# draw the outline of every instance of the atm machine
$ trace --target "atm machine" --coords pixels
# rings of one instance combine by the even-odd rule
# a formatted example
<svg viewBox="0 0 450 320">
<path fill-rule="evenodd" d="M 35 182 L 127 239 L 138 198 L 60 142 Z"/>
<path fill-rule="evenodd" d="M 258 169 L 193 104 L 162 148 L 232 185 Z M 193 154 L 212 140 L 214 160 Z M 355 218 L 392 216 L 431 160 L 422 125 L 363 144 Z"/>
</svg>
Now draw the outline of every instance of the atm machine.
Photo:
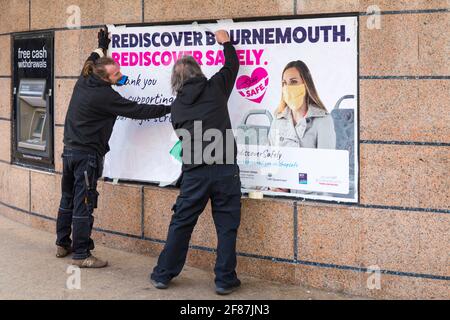
<svg viewBox="0 0 450 320">
<path fill-rule="evenodd" d="M 17 33 L 13 37 L 14 45 L 13 54 L 14 58 L 13 67 L 14 72 L 13 77 L 14 110 L 13 115 L 13 145 L 12 161 L 16 164 L 48 170 L 54 170 L 54 145 L 53 138 L 54 134 L 53 113 L 53 60 L 54 34 L 50 32 Z"/>
<path fill-rule="evenodd" d="M 48 155 L 48 150 L 47 143 L 48 139 L 47 110 L 48 101 L 46 93 L 46 79 L 21 79 L 17 96 L 17 109 L 19 121 L 17 126 L 18 148 L 25 152 L 32 150 L 36 153 Z"/>
</svg>

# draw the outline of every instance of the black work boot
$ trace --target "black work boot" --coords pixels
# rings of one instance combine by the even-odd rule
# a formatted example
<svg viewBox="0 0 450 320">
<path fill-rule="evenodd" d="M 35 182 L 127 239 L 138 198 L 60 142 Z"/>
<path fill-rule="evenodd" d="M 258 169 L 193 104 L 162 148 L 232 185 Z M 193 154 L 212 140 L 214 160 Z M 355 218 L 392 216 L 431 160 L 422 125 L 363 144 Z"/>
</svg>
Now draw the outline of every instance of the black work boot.
<svg viewBox="0 0 450 320">
<path fill-rule="evenodd" d="M 166 289 L 168 288 L 168 284 L 161 282 L 156 281 L 152 279 L 150 280 L 153 286 L 158 289 Z"/>
<path fill-rule="evenodd" d="M 218 295 L 226 295 L 230 294 L 235 291 L 240 287 L 241 283 L 238 279 L 238 282 L 234 285 L 230 287 L 217 287 L 217 285 L 215 290 Z"/>
<path fill-rule="evenodd" d="M 169 282 L 165 283 L 161 281 L 159 281 L 152 279 L 151 273 L 149 276 L 150 281 L 155 288 L 160 289 L 167 289 L 169 286 Z"/>
</svg>

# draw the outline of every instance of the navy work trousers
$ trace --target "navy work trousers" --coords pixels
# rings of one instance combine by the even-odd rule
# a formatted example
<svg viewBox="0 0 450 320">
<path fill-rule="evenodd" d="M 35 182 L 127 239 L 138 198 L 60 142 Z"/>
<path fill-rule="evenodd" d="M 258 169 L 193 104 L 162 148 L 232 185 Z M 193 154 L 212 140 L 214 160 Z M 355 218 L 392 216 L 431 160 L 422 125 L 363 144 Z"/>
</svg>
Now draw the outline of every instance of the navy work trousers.
<svg viewBox="0 0 450 320">
<path fill-rule="evenodd" d="M 182 173 L 180 188 L 180 193 L 173 208 L 173 213 L 168 232 L 166 244 L 151 275 L 152 279 L 160 282 L 167 283 L 181 272 L 185 262 L 191 235 L 199 216 L 205 208 L 209 199 L 211 200 L 212 214 L 218 239 L 215 269 L 215 282 L 216 286 L 225 288 L 234 286 L 239 283 L 236 272 L 236 241 L 238 229 L 240 224 L 241 204 L 241 184 L 239 174 L 239 167 L 235 165 L 215 165 L 205 165 Z"/>
<path fill-rule="evenodd" d="M 97 181 L 102 174 L 103 166 L 103 159 L 93 152 L 70 149 L 65 147 L 62 157 L 63 159 L 63 173 L 61 185 L 62 192 L 56 227 L 57 235 L 56 245 L 68 248 L 72 247 L 73 253 L 73 259 L 79 260 L 84 259 L 90 256 L 90 250 L 94 250 L 94 244 L 91 235 L 94 221 L 93 212 L 97 205 L 98 198 L 97 185 Z M 72 232 L 73 242 L 70 238 Z"/>
</svg>

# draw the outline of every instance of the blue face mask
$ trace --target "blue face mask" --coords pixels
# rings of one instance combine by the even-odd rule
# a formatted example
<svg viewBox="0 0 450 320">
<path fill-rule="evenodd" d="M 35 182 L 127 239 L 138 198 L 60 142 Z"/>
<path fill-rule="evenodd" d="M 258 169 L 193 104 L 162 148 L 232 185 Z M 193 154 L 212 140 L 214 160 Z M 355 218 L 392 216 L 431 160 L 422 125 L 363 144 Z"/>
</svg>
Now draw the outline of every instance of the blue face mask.
<svg viewBox="0 0 450 320">
<path fill-rule="evenodd" d="M 115 85 L 120 86 L 126 85 L 125 84 L 128 79 L 128 76 L 124 75 L 122 75 L 122 76 L 117 82 Z"/>
</svg>

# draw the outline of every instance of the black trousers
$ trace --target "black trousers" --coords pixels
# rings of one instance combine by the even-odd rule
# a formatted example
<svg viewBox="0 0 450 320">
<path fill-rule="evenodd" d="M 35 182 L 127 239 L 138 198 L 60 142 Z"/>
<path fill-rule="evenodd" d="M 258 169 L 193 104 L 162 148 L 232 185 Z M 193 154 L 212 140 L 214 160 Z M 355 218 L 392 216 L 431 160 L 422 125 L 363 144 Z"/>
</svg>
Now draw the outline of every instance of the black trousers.
<svg viewBox="0 0 450 320">
<path fill-rule="evenodd" d="M 173 208 L 173 213 L 168 232 L 166 244 L 151 275 L 152 279 L 161 282 L 166 283 L 179 274 L 184 266 L 192 232 L 197 222 L 199 216 L 203 211 L 209 199 L 211 199 L 212 213 L 216 229 L 218 241 L 215 269 L 215 282 L 217 287 L 230 287 L 239 283 L 235 269 L 237 264 L 236 255 L 236 241 L 238 228 L 240 224 L 241 204 L 241 185 L 239 175 L 239 167 L 235 165 L 205 165 L 183 173 L 180 186 L 180 193 Z"/>
<path fill-rule="evenodd" d="M 63 173 L 61 185 L 62 192 L 56 227 L 57 237 L 56 244 L 67 248 L 72 247 L 73 253 L 73 259 L 84 259 L 90 256 L 90 250 L 94 250 L 94 244 L 91 238 L 91 234 L 94 221 L 93 212 L 97 205 L 98 196 L 97 187 L 97 182 L 102 173 L 103 167 L 103 160 L 96 153 L 65 148 L 62 156 L 63 160 Z M 70 237 L 72 232 L 73 242 Z"/>
</svg>

